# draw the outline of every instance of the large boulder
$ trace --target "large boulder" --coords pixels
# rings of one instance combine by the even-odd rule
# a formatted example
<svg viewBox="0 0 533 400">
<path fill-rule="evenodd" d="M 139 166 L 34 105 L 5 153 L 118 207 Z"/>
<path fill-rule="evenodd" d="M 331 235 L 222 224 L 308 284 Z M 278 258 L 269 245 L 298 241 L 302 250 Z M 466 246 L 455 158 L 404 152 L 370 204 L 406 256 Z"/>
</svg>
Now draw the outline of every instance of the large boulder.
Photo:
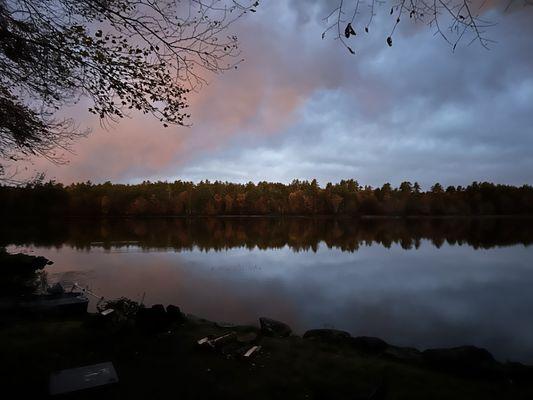
<svg viewBox="0 0 533 400">
<path fill-rule="evenodd" d="M 140 328 L 148 332 L 159 332 L 165 330 L 168 326 L 169 321 L 164 307 L 160 304 L 156 304 L 149 308 L 140 308 L 137 313 L 136 318 L 136 322 L 139 327 Z"/>
<path fill-rule="evenodd" d="M 384 351 L 382 355 L 385 357 L 396 360 L 404 362 L 414 363 L 418 363 L 422 361 L 422 352 L 415 348 L 407 347 L 400 347 L 389 345 Z"/>
<path fill-rule="evenodd" d="M 429 349 L 424 351 L 423 354 L 425 359 L 430 362 L 445 363 L 478 364 L 483 363 L 490 363 L 495 361 L 491 353 L 485 349 L 472 346 L 459 346 L 461 347 L 438 349 Z"/>
<path fill-rule="evenodd" d="M 316 341 L 334 344 L 345 344 L 350 342 L 352 338 L 348 332 L 334 329 L 313 329 L 305 332 L 302 338 Z"/>
<path fill-rule="evenodd" d="M 533 381 L 533 366 L 526 365 L 516 362 L 508 362 L 504 365 L 505 369 L 506 375 L 513 383 L 523 384 L 527 384 Z"/>
<path fill-rule="evenodd" d="M 258 320 L 260 321 L 261 331 L 264 335 L 268 336 L 277 337 L 286 337 L 291 335 L 292 331 L 290 327 L 286 324 L 282 322 L 274 320 L 269 318 L 262 317 Z"/>
<path fill-rule="evenodd" d="M 494 372 L 498 369 L 499 363 L 493 358 L 492 354 L 485 349 L 472 346 L 462 346 L 458 347 L 443 349 L 429 349 L 422 352 L 423 358 L 431 367 L 457 373 L 462 375 L 477 376 L 492 376 Z"/>
<path fill-rule="evenodd" d="M 168 305 L 166 309 L 166 311 L 167 317 L 170 323 L 176 323 L 180 324 L 185 322 L 186 320 L 186 316 L 181 312 L 180 308 L 174 305 Z"/>
<path fill-rule="evenodd" d="M 387 349 L 388 345 L 385 341 L 376 337 L 360 336 L 352 339 L 352 343 L 355 348 L 360 351 L 365 353 L 376 354 L 381 354 Z"/>
</svg>

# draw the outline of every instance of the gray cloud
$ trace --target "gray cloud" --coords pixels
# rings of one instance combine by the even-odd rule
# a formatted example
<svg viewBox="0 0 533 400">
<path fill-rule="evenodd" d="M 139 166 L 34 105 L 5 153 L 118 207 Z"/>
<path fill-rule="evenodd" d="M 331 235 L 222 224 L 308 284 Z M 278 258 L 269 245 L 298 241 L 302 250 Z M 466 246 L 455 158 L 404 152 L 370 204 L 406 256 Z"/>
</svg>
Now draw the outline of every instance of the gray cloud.
<svg viewBox="0 0 533 400">
<path fill-rule="evenodd" d="M 144 179 L 217 179 L 237 181 L 262 180 L 289 181 L 295 178 L 311 179 L 317 177 L 322 182 L 354 177 L 364 184 L 398 183 L 404 180 L 417 180 L 426 185 L 438 180 L 445 184 L 464 184 L 474 180 L 487 180 L 517 184 L 533 183 L 533 114 L 533 53 L 530 40 L 533 35 L 533 7 L 507 13 L 491 10 L 488 17 L 500 23 L 487 33 L 498 42 L 488 51 L 476 44 L 453 51 L 429 28 L 400 26 L 391 49 L 383 42 L 391 28 L 387 13 L 378 13 L 370 34 L 361 33 L 352 42 L 357 54 L 352 56 L 334 40 L 319 39 L 324 26 L 322 18 L 333 2 L 302 1 L 268 2 L 256 14 L 239 22 L 238 29 L 246 62 L 237 70 L 213 79 L 211 85 L 192 100 L 193 127 L 166 130 L 138 115 L 109 134 L 98 129 L 93 136 L 78 145 L 78 154 L 67 168 L 47 167 L 50 175 L 65 181 L 83 179 L 125 181 L 138 181 Z"/>
</svg>

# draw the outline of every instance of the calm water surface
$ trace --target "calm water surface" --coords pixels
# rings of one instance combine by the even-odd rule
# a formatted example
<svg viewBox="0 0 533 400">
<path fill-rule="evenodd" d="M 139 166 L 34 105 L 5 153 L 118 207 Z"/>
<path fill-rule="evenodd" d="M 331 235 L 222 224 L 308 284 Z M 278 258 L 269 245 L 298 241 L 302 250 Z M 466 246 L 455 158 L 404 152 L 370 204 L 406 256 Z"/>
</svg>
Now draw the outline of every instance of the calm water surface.
<svg viewBox="0 0 533 400">
<path fill-rule="evenodd" d="M 39 222 L 10 224 L 0 229 L 0 240 L 11 251 L 18 250 L 45 256 L 56 263 L 48 268 L 49 281 L 75 281 L 108 298 L 124 296 L 139 300 L 145 292 L 145 303 L 177 304 L 185 311 L 213 320 L 240 323 L 256 323 L 258 317 L 267 316 L 287 322 L 299 333 L 311 328 L 332 327 L 349 331 L 354 335 L 378 336 L 394 344 L 424 348 L 471 344 L 487 348 L 501 361 L 509 359 L 533 363 L 533 229 L 531 219 L 384 219 L 344 220 L 296 218 L 219 218 L 185 219 L 167 219 Z"/>
</svg>

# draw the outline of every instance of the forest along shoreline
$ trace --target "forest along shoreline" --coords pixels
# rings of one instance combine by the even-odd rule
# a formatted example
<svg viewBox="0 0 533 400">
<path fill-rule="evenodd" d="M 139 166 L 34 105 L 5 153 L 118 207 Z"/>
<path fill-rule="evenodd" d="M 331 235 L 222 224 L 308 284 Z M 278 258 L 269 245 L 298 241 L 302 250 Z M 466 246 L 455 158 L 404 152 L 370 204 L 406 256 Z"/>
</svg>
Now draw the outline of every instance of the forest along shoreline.
<svg viewBox="0 0 533 400">
<path fill-rule="evenodd" d="M 362 186 L 354 179 L 342 180 L 338 183 L 328 183 L 322 188 L 315 179 L 310 182 L 295 180 L 289 184 L 265 182 L 241 184 L 216 181 L 203 181 L 196 183 L 183 181 L 165 182 L 144 182 L 137 185 L 104 183 L 94 184 L 90 182 L 76 183 L 67 186 L 53 181 L 32 183 L 25 186 L 0 186 L 0 213 L 2 217 L 25 216 L 178 216 L 255 215 L 295 216 L 302 215 L 346 215 L 351 216 L 374 215 L 399 216 L 447 216 L 514 215 L 533 215 L 533 187 L 529 185 L 516 186 L 474 182 L 467 186 L 444 186 L 437 182 L 425 192 L 418 183 L 403 182 L 396 188 L 387 182 L 380 187 Z"/>
<path fill-rule="evenodd" d="M 513 362 L 498 362 L 487 350 L 467 345 L 454 348 L 421 350 L 395 346 L 375 337 L 352 337 L 348 332 L 332 329 L 312 329 L 298 337 L 287 324 L 264 317 L 260 317 L 258 326 L 243 326 L 218 323 L 183 313 L 176 305 L 146 307 L 127 298 L 100 302 L 97 313 L 88 313 L 78 308 L 59 307 L 47 309 L 25 310 L 4 307 L 0 335 L 0 346 L 5 357 L 0 372 L 9 384 L 40 394 L 47 392 L 45 382 L 53 371 L 107 361 L 113 362 L 120 378 L 120 382 L 102 390 L 135 398 L 145 395 L 138 380 L 156 382 L 162 393 L 176 393 L 175 385 L 169 384 L 178 376 L 187 377 L 178 390 L 190 397 L 214 395 L 244 398 L 260 389 L 271 396 L 283 388 L 284 393 L 293 393 L 295 398 L 304 398 L 301 393 L 326 393 L 342 398 L 387 398 L 387 393 L 414 398 L 428 398 L 437 387 L 443 387 L 442 398 L 482 398 L 529 398 L 533 393 L 533 367 Z M 46 258 L 19 254 L 14 255 L 1 251 L 2 279 L 12 291 L 3 299 L 27 299 L 37 288 L 37 274 L 51 263 Z M 56 286 L 50 292 L 57 297 L 61 289 Z M 236 376 L 240 379 L 229 385 L 227 380 L 234 380 Z"/>
</svg>

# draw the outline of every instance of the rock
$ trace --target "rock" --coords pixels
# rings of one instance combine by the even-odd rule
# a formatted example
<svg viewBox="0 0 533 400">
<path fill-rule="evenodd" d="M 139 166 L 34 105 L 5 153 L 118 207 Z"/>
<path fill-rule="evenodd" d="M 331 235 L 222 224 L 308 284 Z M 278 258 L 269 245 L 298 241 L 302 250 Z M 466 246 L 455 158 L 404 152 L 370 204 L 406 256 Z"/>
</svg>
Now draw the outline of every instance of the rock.
<svg viewBox="0 0 533 400">
<path fill-rule="evenodd" d="M 382 353 L 387 349 L 388 345 L 385 341 L 376 337 L 359 336 L 352 339 L 352 343 L 355 348 L 360 351 L 373 354 L 378 354 Z"/>
<path fill-rule="evenodd" d="M 268 318 L 263 317 L 259 319 L 262 333 L 267 336 L 280 337 L 286 337 L 291 335 L 292 331 L 290 327 L 285 323 Z"/>
<path fill-rule="evenodd" d="M 422 352 L 423 358 L 429 365 L 435 368 L 457 373 L 462 375 L 475 376 L 483 376 L 487 377 L 493 375 L 499 365 L 490 353 L 485 349 L 472 346 L 463 346 L 447 349 L 429 349 Z"/>
<path fill-rule="evenodd" d="M 140 308 L 137 313 L 136 318 L 136 322 L 139 327 L 144 330 L 148 332 L 159 332 L 164 330 L 168 325 L 168 320 L 167 315 L 164 308 L 160 303 L 149 308 Z"/>
<path fill-rule="evenodd" d="M 493 362 L 495 361 L 491 353 L 484 349 L 473 346 L 462 346 L 458 347 L 445 349 L 429 349 L 424 351 L 423 354 L 424 358 L 428 361 L 432 361 L 440 363 L 453 363 L 476 364 L 489 362 Z"/>
<path fill-rule="evenodd" d="M 182 323 L 186 321 L 186 319 L 185 315 L 181 312 L 180 308 L 174 305 L 168 305 L 166 309 L 167 317 L 170 323 Z"/>
<path fill-rule="evenodd" d="M 400 361 L 407 362 L 413 362 L 417 363 L 422 361 L 422 352 L 415 348 L 405 347 L 400 347 L 389 345 L 383 353 L 383 356 L 389 358 Z"/>
<path fill-rule="evenodd" d="M 152 306 L 151 309 L 154 310 L 155 313 L 158 313 L 162 315 L 165 313 L 165 309 L 163 305 L 161 304 L 156 304 Z"/>
<path fill-rule="evenodd" d="M 352 338 L 348 332 L 334 329 L 312 329 L 314 330 L 309 330 L 304 333 L 303 338 L 306 339 L 318 341 L 326 343 L 336 344 L 349 343 Z"/>
<path fill-rule="evenodd" d="M 506 375 L 513 383 L 523 384 L 527 384 L 533 381 L 533 366 L 525 365 L 521 363 L 515 362 L 508 362 L 503 366 L 505 367 Z"/>
</svg>

